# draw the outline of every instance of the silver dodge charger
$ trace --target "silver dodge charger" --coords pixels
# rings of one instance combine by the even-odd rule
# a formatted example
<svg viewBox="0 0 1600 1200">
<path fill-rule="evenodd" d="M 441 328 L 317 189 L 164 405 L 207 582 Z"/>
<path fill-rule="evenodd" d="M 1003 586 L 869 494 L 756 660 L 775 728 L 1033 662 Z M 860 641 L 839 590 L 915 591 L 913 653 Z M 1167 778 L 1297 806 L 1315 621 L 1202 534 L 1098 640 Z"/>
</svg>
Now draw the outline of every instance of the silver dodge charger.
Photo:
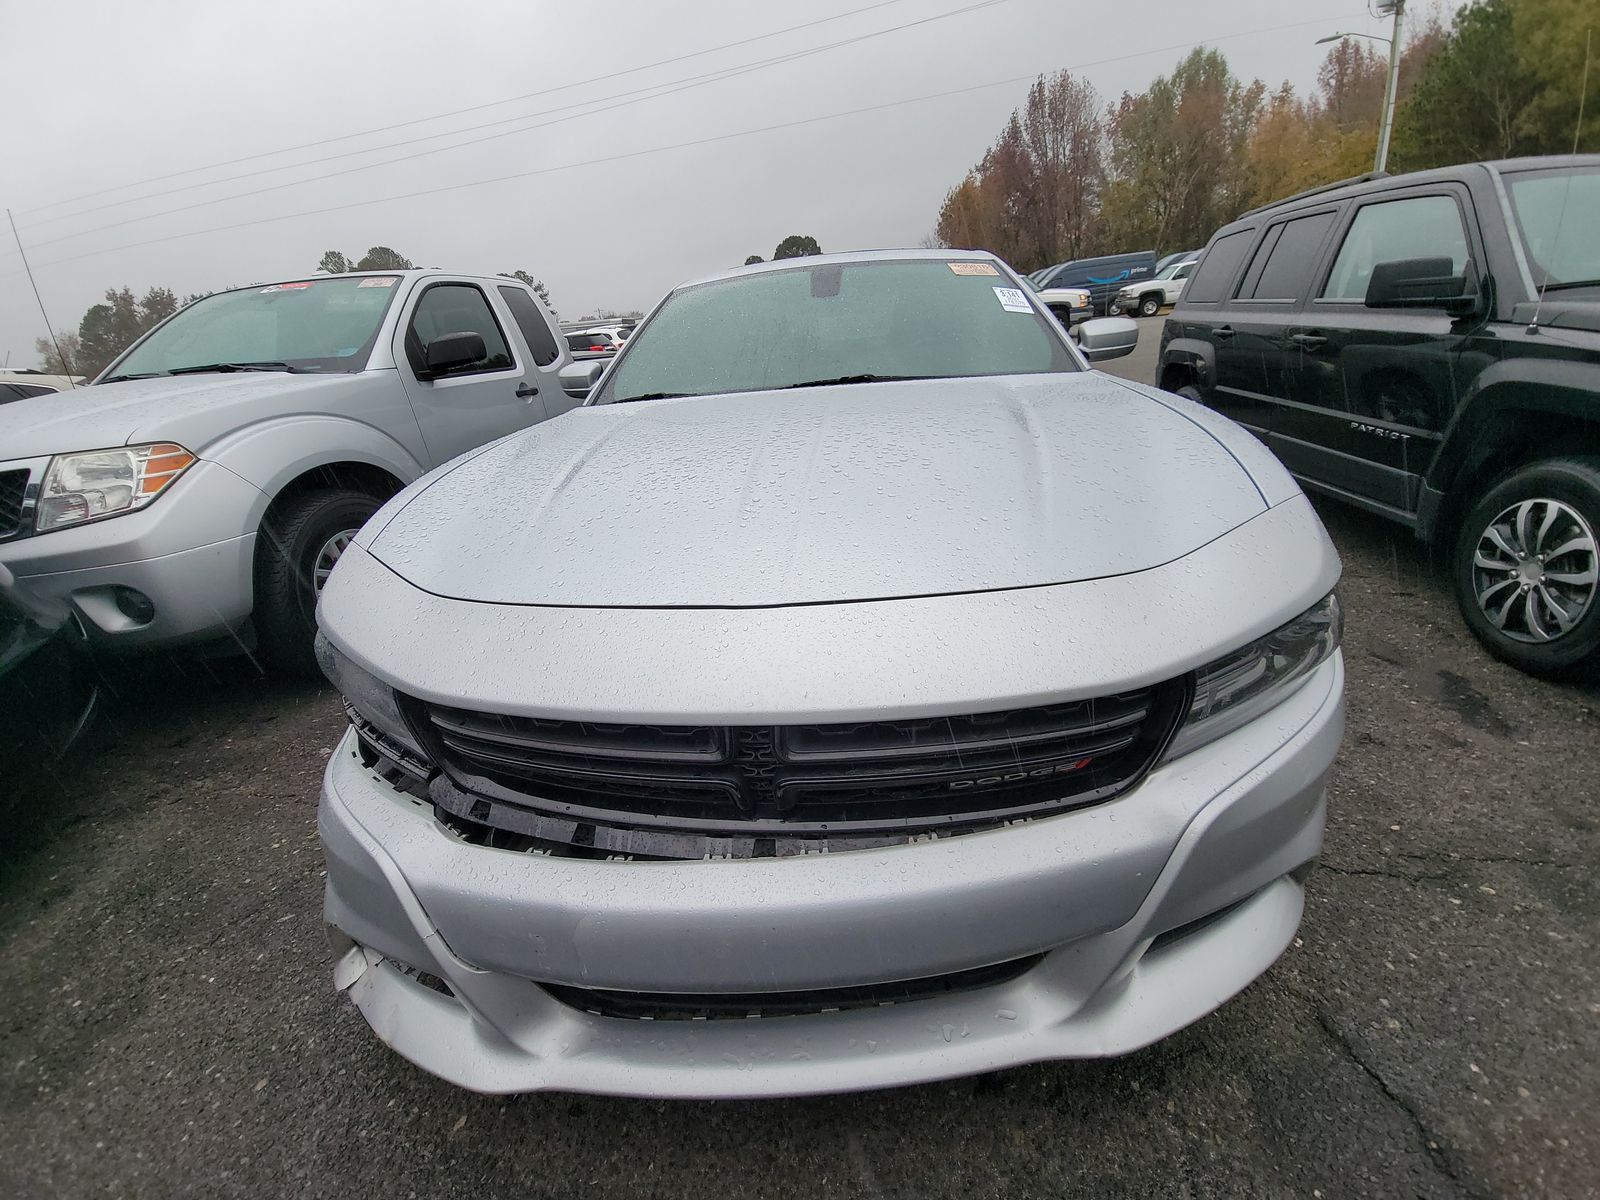
<svg viewBox="0 0 1600 1200">
<path fill-rule="evenodd" d="M 318 654 L 352 721 L 326 771 L 319 816 L 335 977 L 383 1041 L 425 1070 L 481 1093 L 563 1090 L 654 1097 L 755 1097 L 874 1088 L 1138 1049 L 1204 1017 L 1266 970 L 1293 939 L 1324 830 L 1326 780 L 1343 732 L 1339 559 L 1307 499 L 1265 448 L 1229 421 L 1175 396 L 1101 375 L 1088 362 L 1131 349 L 1131 321 L 1089 321 L 1070 337 L 1001 262 L 981 253 L 893 251 L 770 262 L 677 287 L 605 368 L 581 363 L 563 374 L 585 405 L 456 460 L 398 494 L 366 524 L 321 594 Z"/>
</svg>

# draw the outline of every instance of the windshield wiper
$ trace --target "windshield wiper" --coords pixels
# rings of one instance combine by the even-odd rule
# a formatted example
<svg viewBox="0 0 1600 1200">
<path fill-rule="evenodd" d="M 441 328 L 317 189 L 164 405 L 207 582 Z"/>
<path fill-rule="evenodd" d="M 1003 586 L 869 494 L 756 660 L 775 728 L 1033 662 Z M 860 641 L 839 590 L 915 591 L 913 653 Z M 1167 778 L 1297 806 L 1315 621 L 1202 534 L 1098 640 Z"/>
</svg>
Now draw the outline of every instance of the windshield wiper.
<svg viewBox="0 0 1600 1200">
<path fill-rule="evenodd" d="M 810 380 L 784 386 L 786 390 L 790 389 L 878 382 L 893 382 L 932 378 L 937 376 L 912 376 L 865 374 L 855 374 L 829 378 Z"/>
<path fill-rule="evenodd" d="M 283 362 L 275 361 L 261 361 L 259 362 L 223 362 L 177 368 L 167 371 L 168 375 L 179 375 L 195 373 L 227 373 L 245 371 L 278 371 L 290 373 L 299 373 L 302 369 Z"/>
<path fill-rule="evenodd" d="M 160 373 L 158 372 L 146 372 L 142 373 L 129 373 L 110 376 L 98 382 L 105 384 L 124 381 L 157 377 Z"/>
<path fill-rule="evenodd" d="M 1579 288 L 1600 287 L 1600 279 L 1579 280 L 1558 282 L 1547 282 L 1544 291 L 1553 291 Z"/>
<path fill-rule="evenodd" d="M 667 392 L 662 391 L 642 394 L 618 398 L 610 402 L 616 404 L 664 399 L 689 397 L 699 395 L 698 393 Z"/>
</svg>

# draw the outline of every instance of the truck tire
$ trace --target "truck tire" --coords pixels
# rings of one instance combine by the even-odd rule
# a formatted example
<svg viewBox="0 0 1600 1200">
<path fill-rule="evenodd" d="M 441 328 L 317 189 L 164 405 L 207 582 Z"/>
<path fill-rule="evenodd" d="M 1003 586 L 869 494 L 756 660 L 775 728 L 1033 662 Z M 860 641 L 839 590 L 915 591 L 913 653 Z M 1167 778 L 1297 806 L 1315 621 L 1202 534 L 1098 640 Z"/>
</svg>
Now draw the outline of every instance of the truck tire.
<svg viewBox="0 0 1600 1200">
<path fill-rule="evenodd" d="M 1493 655 L 1531 674 L 1558 680 L 1593 675 L 1600 666 L 1600 544 L 1600 458 L 1575 457 L 1530 463 L 1498 482 L 1467 512 L 1456 540 L 1451 564 L 1459 606 L 1467 625 Z"/>
<path fill-rule="evenodd" d="M 328 489 L 305 493 L 264 520 L 257 542 L 253 617 L 259 648 L 268 668 L 277 674 L 314 678 L 319 673 L 313 650 L 316 602 L 323 582 L 354 535 L 381 505 L 374 497 L 358 492 Z"/>
<path fill-rule="evenodd" d="M 1137 310 L 1140 316 L 1148 318 L 1158 314 L 1161 307 L 1161 299 L 1158 295 L 1148 294 L 1140 298 Z"/>
</svg>

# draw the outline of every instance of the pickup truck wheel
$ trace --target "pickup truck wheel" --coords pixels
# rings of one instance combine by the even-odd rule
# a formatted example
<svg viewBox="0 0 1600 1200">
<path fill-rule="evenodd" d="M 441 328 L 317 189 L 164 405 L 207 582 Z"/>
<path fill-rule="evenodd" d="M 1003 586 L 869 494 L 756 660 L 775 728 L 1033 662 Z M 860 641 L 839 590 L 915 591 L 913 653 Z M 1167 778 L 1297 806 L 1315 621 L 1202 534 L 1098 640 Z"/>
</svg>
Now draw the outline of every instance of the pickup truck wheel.
<svg viewBox="0 0 1600 1200">
<path fill-rule="evenodd" d="M 1157 315 L 1161 307 L 1161 299 L 1154 295 L 1147 295 L 1139 300 L 1138 311 L 1140 316 L 1149 318 Z"/>
<path fill-rule="evenodd" d="M 313 677 L 319 672 L 313 651 L 316 600 L 330 572 L 361 526 L 379 508 L 379 501 L 361 493 L 323 489 L 300 497 L 264 521 L 258 540 L 255 583 L 254 618 L 259 646 L 268 666 L 276 673 Z"/>
<path fill-rule="evenodd" d="M 1454 572 L 1458 601 L 1467 624 L 1493 655 L 1529 673 L 1551 678 L 1568 678 L 1592 674 L 1600 664 L 1600 503 L 1600 459 L 1576 458 L 1539 462 L 1520 469 L 1490 490 L 1465 516 L 1454 551 Z"/>
</svg>

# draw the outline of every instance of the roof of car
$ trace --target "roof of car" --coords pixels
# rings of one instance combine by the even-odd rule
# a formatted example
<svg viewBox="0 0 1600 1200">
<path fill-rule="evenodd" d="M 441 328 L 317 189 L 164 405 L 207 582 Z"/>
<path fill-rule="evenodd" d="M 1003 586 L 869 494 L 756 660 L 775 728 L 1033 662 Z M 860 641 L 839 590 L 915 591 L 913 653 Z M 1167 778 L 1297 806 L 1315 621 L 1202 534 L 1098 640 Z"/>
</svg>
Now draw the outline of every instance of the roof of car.
<svg viewBox="0 0 1600 1200">
<path fill-rule="evenodd" d="M 1357 193 L 1364 190 L 1380 190 L 1401 180 L 1406 185 L 1444 180 L 1458 180 L 1473 172 L 1485 170 L 1501 174 L 1532 170 L 1579 166 L 1600 166 L 1600 154 L 1528 157 L 1464 163 L 1395 175 L 1384 172 L 1373 172 L 1334 182 L 1294 194 L 1247 211 L 1232 224 L 1272 211 L 1344 192 Z"/>
<path fill-rule="evenodd" d="M 751 265 L 736 267 L 682 282 L 674 290 L 719 280 L 803 266 L 879 261 L 910 260 L 947 261 L 984 261 L 1007 265 L 995 255 L 987 251 L 944 249 L 907 248 L 866 250 L 773 260 Z"/>
</svg>

